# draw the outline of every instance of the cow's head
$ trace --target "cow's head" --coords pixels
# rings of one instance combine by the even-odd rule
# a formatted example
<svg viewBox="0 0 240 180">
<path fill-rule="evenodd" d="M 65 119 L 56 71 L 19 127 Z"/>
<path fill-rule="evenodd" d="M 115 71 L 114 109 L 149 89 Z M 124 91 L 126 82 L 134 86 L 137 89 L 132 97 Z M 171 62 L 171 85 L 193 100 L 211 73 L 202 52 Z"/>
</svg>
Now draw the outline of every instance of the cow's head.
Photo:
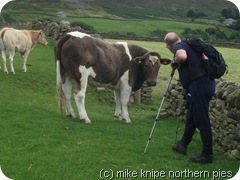
<svg viewBox="0 0 240 180">
<path fill-rule="evenodd" d="M 160 54 L 156 52 L 149 52 L 144 55 L 140 57 L 135 58 L 134 60 L 138 62 L 141 65 L 143 73 L 146 79 L 147 85 L 150 86 L 156 86 L 157 77 L 161 64 L 166 65 L 171 63 L 171 60 L 163 58 L 161 58 Z"/>
<path fill-rule="evenodd" d="M 48 43 L 46 39 L 45 35 L 43 31 L 39 31 L 38 38 L 38 43 L 42 45 L 47 45 Z"/>
</svg>

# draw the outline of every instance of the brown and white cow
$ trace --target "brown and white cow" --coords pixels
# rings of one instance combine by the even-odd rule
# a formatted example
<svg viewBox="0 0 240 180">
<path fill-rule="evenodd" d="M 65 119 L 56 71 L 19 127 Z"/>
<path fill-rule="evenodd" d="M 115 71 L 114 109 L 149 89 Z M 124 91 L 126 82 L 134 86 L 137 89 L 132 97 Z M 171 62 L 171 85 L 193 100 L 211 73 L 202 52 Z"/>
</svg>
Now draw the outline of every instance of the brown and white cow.
<svg viewBox="0 0 240 180">
<path fill-rule="evenodd" d="M 10 71 L 14 74 L 15 74 L 14 68 L 13 65 L 13 60 L 15 53 L 15 51 L 20 52 L 22 59 L 22 68 L 23 72 L 27 72 L 26 64 L 28 56 L 30 52 L 35 46 L 37 44 L 47 45 L 47 40 L 45 39 L 45 35 L 42 30 L 37 31 L 23 30 L 19 30 L 12 28 L 4 27 L 0 32 L 0 50 L 1 50 L 4 68 L 4 72 L 8 74 L 8 70 L 6 64 L 6 49 L 9 53 L 9 57 L 11 69 Z"/>
<path fill-rule="evenodd" d="M 85 121 L 85 123 L 91 123 L 85 108 L 85 95 L 87 87 L 88 79 L 90 76 L 96 82 L 105 84 L 109 84 L 115 88 L 114 93 L 115 97 L 116 107 L 114 116 L 119 120 L 124 119 L 127 123 L 131 122 L 128 111 L 128 104 L 130 95 L 132 91 L 136 91 L 141 87 L 143 82 L 146 80 L 148 86 L 155 86 L 158 73 L 161 63 L 165 64 L 169 64 L 172 60 L 161 58 L 157 52 L 149 52 L 144 48 L 134 45 L 127 45 L 127 43 L 119 43 L 113 44 L 90 36 L 90 35 L 75 31 L 69 33 L 57 42 L 55 46 L 56 74 L 57 72 L 57 88 L 60 100 L 60 107 L 62 104 L 62 99 L 65 105 L 67 116 L 77 118 L 70 103 L 72 86 L 71 80 L 74 80 L 74 97 L 79 113 L 80 119 Z"/>
</svg>

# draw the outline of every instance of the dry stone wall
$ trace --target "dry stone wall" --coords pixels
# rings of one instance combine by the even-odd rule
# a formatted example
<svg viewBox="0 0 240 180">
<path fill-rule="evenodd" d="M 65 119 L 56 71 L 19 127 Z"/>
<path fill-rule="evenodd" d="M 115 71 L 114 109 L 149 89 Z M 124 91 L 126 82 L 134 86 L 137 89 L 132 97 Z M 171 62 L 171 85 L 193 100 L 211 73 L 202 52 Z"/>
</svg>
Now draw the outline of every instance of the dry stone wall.
<svg viewBox="0 0 240 180">
<path fill-rule="evenodd" d="M 59 23 L 54 22 L 45 20 L 40 21 L 32 22 L 32 29 L 41 30 L 39 29 L 43 30 L 46 35 L 54 39 L 54 40 L 58 40 L 59 39 L 64 35 L 69 32 L 74 31 L 86 32 L 85 30 L 78 26 L 74 27 L 71 27 L 69 22 L 64 20 Z"/>
<path fill-rule="evenodd" d="M 220 148 L 228 155 L 233 158 L 240 159 L 240 87 L 238 84 L 224 80 L 216 80 L 216 93 L 215 97 L 211 100 L 210 105 L 210 118 L 212 126 L 213 136 L 215 144 Z M 185 117 L 186 109 L 180 107 L 185 107 L 186 103 L 183 99 L 184 90 L 180 84 L 173 84 L 170 88 L 166 98 L 166 105 L 165 109 L 168 114 L 175 116 L 180 115 L 180 119 L 185 121 Z"/>
</svg>

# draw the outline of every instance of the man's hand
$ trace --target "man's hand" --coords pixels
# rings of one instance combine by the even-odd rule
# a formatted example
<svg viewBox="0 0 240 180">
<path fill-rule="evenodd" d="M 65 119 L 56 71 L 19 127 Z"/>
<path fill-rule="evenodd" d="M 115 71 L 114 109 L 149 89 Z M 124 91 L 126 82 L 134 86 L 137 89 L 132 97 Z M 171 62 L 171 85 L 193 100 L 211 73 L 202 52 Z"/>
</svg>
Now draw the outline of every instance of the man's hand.
<svg viewBox="0 0 240 180">
<path fill-rule="evenodd" d="M 174 69 L 178 68 L 180 64 L 175 62 L 174 59 L 171 64 L 172 69 Z"/>
</svg>

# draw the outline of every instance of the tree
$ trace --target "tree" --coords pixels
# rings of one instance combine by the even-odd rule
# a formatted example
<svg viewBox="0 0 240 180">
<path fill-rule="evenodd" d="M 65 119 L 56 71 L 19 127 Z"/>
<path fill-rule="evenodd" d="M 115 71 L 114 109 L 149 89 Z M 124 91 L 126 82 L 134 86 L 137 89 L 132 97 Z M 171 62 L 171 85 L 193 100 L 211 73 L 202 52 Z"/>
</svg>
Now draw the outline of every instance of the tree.
<svg viewBox="0 0 240 180">
<path fill-rule="evenodd" d="M 182 34 L 183 37 L 186 38 L 190 38 L 194 37 L 197 38 L 201 38 L 205 40 L 209 40 L 210 38 L 208 33 L 207 32 L 200 29 L 196 29 L 194 30 L 190 28 L 185 28 L 183 33 Z"/>
<path fill-rule="evenodd" d="M 239 42 L 240 40 L 240 32 L 236 31 L 232 33 L 231 34 L 229 38 L 229 40 L 233 41 L 234 42 Z"/>
<path fill-rule="evenodd" d="M 156 29 L 158 30 L 151 31 L 150 33 L 152 37 L 164 37 L 168 32 L 168 31 L 160 29 Z"/>
<path fill-rule="evenodd" d="M 196 19 L 197 18 L 201 18 L 206 17 L 208 16 L 204 13 L 200 11 L 199 12 L 196 8 L 195 10 L 192 9 L 187 12 L 187 17 L 192 18 L 192 20 Z"/>
<path fill-rule="evenodd" d="M 234 23 L 234 24 L 230 26 L 231 29 L 238 30 L 239 32 L 240 28 L 240 19 L 238 20 Z"/>
<path fill-rule="evenodd" d="M 216 30 L 215 28 L 211 27 L 212 28 L 208 28 L 205 30 L 210 36 L 211 34 L 211 36 L 215 34 Z"/>
<path fill-rule="evenodd" d="M 221 13 L 223 17 L 227 19 L 227 18 L 238 19 L 240 18 L 239 11 L 237 9 L 231 8 L 227 8 L 229 9 L 223 9 Z"/>
<path fill-rule="evenodd" d="M 194 10 L 189 10 L 187 13 L 187 17 L 195 19 L 193 18 L 195 18 L 195 14 Z"/>
<path fill-rule="evenodd" d="M 11 14 L 7 13 L 2 13 L 2 21 L 6 22 L 7 23 L 11 23 L 15 22 L 15 21 Z"/>
<path fill-rule="evenodd" d="M 224 31 L 219 30 L 221 29 L 216 28 L 215 36 L 216 40 L 220 40 L 223 41 L 229 40 L 228 39 Z"/>
</svg>

